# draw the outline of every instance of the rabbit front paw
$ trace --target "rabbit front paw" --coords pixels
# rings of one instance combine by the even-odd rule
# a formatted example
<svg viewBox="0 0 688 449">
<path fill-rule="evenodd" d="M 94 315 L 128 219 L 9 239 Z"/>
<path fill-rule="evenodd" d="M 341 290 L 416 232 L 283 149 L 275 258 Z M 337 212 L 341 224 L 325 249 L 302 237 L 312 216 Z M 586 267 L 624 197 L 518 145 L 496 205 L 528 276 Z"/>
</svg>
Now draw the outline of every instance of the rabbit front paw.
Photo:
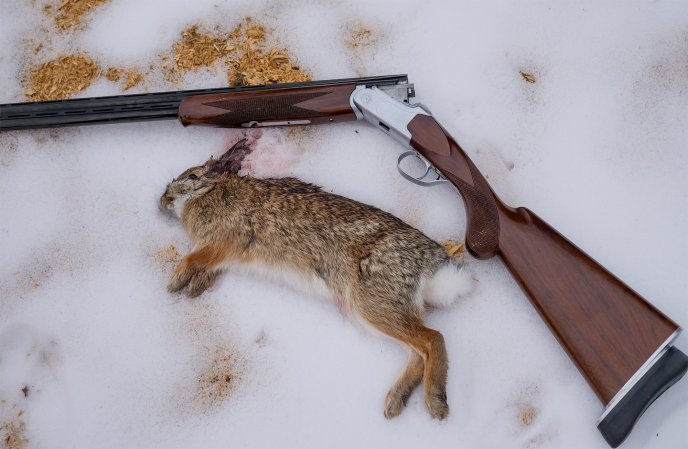
<svg viewBox="0 0 688 449">
<path fill-rule="evenodd" d="M 195 298 L 212 286 L 217 276 L 217 271 L 198 271 L 192 275 L 188 288 L 187 292 L 187 296 L 191 298 Z"/>
<path fill-rule="evenodd" d="M 177 270 L 173 276 L 167 288 L 169 292 L 174 293 L 181 291 L 188 286 L 186 293 L 188 297 L 195 298 L 211 287 L 215 280 L 218 273 L 217 271 L 195 270 Z"/>
<path fill-rule="evenodd" d="M 190 281 L 192 277 L 193 273 L 188 270 L 183 270 L 177 269 L 173 275 L 172 278 L 168 284 L 167 288 L 170 293 L 175 293 L 181 291 Z"/>
</svg>

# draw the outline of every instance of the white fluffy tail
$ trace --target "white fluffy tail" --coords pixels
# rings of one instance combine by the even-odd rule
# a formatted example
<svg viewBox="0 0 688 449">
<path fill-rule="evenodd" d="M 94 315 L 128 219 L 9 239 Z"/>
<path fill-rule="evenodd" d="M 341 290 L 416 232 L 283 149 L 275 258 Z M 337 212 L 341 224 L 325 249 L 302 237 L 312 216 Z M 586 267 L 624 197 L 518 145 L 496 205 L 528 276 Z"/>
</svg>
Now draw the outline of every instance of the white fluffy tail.
<svg viewBox="0 0 688 449">
<path fill-rule="evenodd" d="M 454 263 L 450 262 L 440 267 L 424 284 L 421 292 L 424 303 L 437 307 L 447 307 L 454 303 L 459 296 L 463 296 L 467 294 L 472 290 L 473 284 L 472 280 L 460 266 Z"/>
</svg>

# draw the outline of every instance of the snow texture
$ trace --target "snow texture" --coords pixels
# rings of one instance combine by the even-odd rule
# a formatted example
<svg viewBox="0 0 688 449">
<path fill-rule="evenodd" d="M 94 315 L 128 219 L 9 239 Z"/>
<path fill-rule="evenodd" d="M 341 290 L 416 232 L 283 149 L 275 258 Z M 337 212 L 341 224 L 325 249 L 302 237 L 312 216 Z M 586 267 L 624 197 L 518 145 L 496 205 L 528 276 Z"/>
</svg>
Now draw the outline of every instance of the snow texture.
<svg viewBox="0 0 688 449">
<path fill-rule="evenodd" d="M 19 428 L 28 447 L 120 448 L 331 447 L 607 448 L 594 424 L 603 408 L 499 260 L 469 261 L 466 269 L 476 281 L 475 291 L 450 308 L 433 311 L 426 321 L 445 335 L 450 363 L 448 394 L 451 413 L 444 423 L 430 419 L 420 391 L 414 392 L 401 416 L 389 421 L 383 417 L 383 398 L 407 359 L 397 343 L 365 331 L 328 302 L 239 273 L 227 272 L 211 290 L 195 300 L 167 293 L 165 286 L 176 261 L 190 248 L 180 224 L 158 212 L 157 201 L 168 181 L 185 169 L 222 153 L 241 131 L 183 127 L 175 121 L 0 133 L 0 433 Z M 329 1 L 113 0 L 87 17 L 84 30 L 52 35 L 50 54 L 85 52 L 101 64 L 147 67 L 171 47 L 183 28 L 199 21 L 229 31 L 248 15 L 272 27 L 274 44 L 287 49 L 317 79 L 408 72 L 421 100 L 456 138 L 506 202 L 529 207 L 680 324 L 687 325 L 688 248 L 688 1 L 531 2 Z M 265 130 L 259 137 L 247 171 L 257 176 L 292 175 L 393 213 L 439 241 L 463 238 L 466 218 L 462 202 L 450 187 L 421 188 L 398 177 L 395 164 L 402 147 L 363 122 L 294 130 Z M 1 1 L 0 6 L 0 102 L 24 101 L 21 80 L 31 58 L 30 45 L 49 23 L 36 2 Z M 623 447 L 627 448 L 688 448 L 688 381 L 682 380 L 651 406 Z M 221 87 L 226 78 L 220 66 L 187 74 L 180 88 Z M 78 97 L 119 94 L 119 87 L 101 78 Z M 358 26 L 370 27 L 374 39 L 361 46 L 346 45 L 348 35 Z M 154 74 L 130 92 L 177 88 Z M 688 352 L 685 335 L 676 346 Z M 535 77 L 530 84 L 519 71 Z"/>
</svg>

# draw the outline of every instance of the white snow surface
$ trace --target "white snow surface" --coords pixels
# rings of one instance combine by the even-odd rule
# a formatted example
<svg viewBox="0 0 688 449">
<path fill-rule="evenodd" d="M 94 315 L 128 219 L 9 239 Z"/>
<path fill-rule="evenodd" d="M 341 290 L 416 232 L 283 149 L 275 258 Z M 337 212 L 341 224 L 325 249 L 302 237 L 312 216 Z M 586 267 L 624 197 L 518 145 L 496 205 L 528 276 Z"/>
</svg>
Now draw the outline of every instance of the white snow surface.
<svg viewBox="0 0 688 449">
<path fill-rule="evenodd" d="M 451 448 L 607 448 L 594 425 L 603 407 L 499 260 L 470 260 L 466 268 L 477 282 L 475 291 L 450 308 L 430 312 L 426 323 L 445 335 L 450 365 L 447 391 L 451 413 L 444 423 L 431 419 L 417 390 L 400 416 L 390 421 L 383 417 L 383 398 L 407 359 L 399 344 L 366 331 L 329 303 L 261 279 L 230 271 L 209 291 L 193 301 L 165 290 L 173 265 L 156 261 L 155 253 L 173 244 L 183 253 L 190 248 L 180 224 L 160 214 L 156 203 L 169 180 L 190 166 L 222 153 L 241 131 L 190 127 L 169 121 L 0 134 L 0 424 L 7 420 L 22 421 L 28 448 L 291 448 Z M 458 140 L 505 202 L 529 207 L 680 324 L 688 325 L 688 264 L 688 1 L 529 2 L 331 1 L 114 0 L 89 16 L 84 30 L 53 36 L 50 55 L 84 51 L 103 65 L 156 65 L 185 27 L 198 21 L 229 31 L 248 15 L 272 27 L 274 44 L 285 48 L 317 79 L 407 72 L 421 100 Z M 359 122 L 292 132 L 264 130 L 248 170 L 256 176 L 295 176 L 393 213 L 438 240 L 463 238 L 466 218 L 462 201 L 450 187 L 421 188 L 398 177 L 395 165 L 402 148 L 379 131 Z M 21 78 L 32 59 L 30 41 L 41 27 L 51 27 L 38 2 L 0 1 L 0 103 L 24 101 Z M 623 448 L 688 448 L 688 381 L 682 380 L 649 408 Z M 188 75 L 179 87 L 153 75 L 130 92 L 224 86 L 221 66 Z M 202 397 L 198 382 L 217 358 L 231 361 L 231 393 L 215 401 Z M 353 51 L 343 44 L 347 31 L 360 24 L 372 28 L 377 39 L 371 47 Z M 78 97 L 120 94 L 119 86 L 101 79 Z M 526 83 L 518 70 L 535 74 L 536 83 Z M 685 335 L 675 345 L 688 352 Z"/>
</svg>

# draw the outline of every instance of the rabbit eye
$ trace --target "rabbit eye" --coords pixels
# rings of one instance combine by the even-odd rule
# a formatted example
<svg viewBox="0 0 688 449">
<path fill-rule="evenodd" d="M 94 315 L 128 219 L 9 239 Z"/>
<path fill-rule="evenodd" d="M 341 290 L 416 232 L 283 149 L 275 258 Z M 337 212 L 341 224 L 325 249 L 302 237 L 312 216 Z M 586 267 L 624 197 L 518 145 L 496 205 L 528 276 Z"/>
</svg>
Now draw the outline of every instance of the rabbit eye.
<svg viewBox="0 0 688 449">
<path fill-rule="evenodd" d="M 189 175 L 189 179 L 192 180 L 197 180 L 198 178 L 198 176 L 194 174 L 190 174 L 192 175 Z"/>
</svg>

